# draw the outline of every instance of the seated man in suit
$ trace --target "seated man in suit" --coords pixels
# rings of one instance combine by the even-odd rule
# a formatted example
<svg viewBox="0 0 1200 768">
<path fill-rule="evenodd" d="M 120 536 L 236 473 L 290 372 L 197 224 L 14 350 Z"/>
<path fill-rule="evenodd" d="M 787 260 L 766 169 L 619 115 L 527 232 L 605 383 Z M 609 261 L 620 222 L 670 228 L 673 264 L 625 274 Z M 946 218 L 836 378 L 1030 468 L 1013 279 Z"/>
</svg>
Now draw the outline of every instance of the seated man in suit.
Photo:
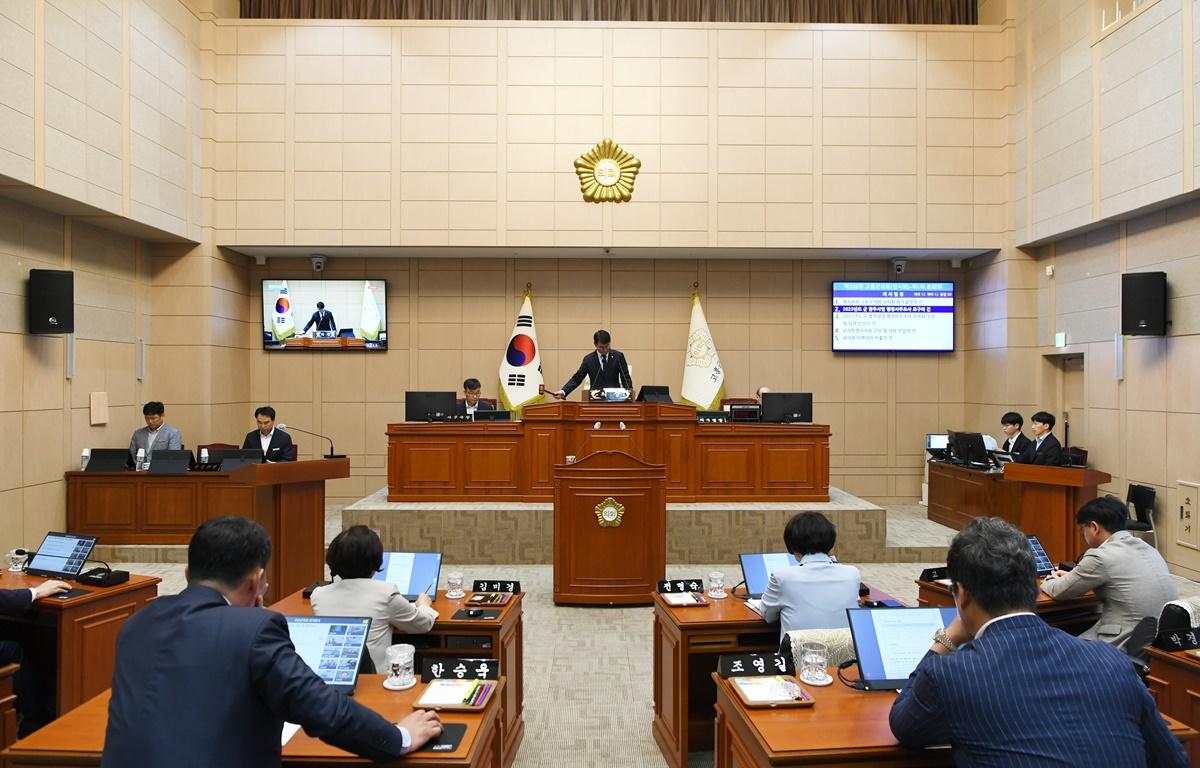
<svg viewBox="0 0 1200 768">
<path fill-rule="evenodd" d="M 188 547 L 187 588 L 178 595 L 161 597 L 130 617 L 119 633 L 102 766 L 107 768 L 178 767 L 260 768 L 281 765 L 281 731 L 285 721 L 299 724 L 309 734 L 335 746 L 375 761 L 394 760 L 442 732 L 435 713 L 415 710 L 396 725 L 325 684 L 296 652 L 283 614 L 261 608 L 272 544 L 263 527 L 243 517 L 230 516 L 208 520 L 197 529 Z"/>
<path fill-rule="evenodd" d="M 779 618 L 782 636 L 791 630 L 804 629 L 831 629 L 848 627 L 847 608 L 858 607 L 861 577 L 857 567 L 839 564 L 829 554 L 836 541 L 836 527 L 819 512 L 801 512 L 792 517 L 785 528 L 783 539 L 788 551 L 796 558 L 798 565 L 770 573 L 767 587 L 762 597 L 763 617 L 770 624 Z"/>
<path fill-rule="evenodd" d="M 26 654 L 22 642 L 16 639 L 2 639 L 0 643 L 0 666 L 16 663 L 21 665 L 14 677 L 15 706 L 20 717 L 17 734 L 21 739 L 56 718 L 51 683 L 46 681 L 33 656 Z M 70 588 L 67 583 L 59 580 L 46 580 L 35 587 L 14 589 L 0 589 L 0 614 L 17 614 L 31 609 L 35 601 L 65 592 Z M 13 629 L 6 625 L 5 630 Z"/>
<path fill-rule="evenodd" d="M 312 315 L 310 319 L 301 332 L 301 335 L 306 334 L 311 326 L 316 325 L 316 331 L 330 331 L 337 332 L 337 326 L 333 314 L 325 309 L 325 304 L 319 301 L 316 305 L 317 309 Z"/>
<path fill-rule="evenodd" d="M 131 438 L 129 449 L 131 454 L 136 456 L 138 449 L 144 449 L 147 462 L 151 459 L 153 452 L 155 448 L 166 450 L 182 450 L 182 434 L 175 428 L 164 422 L 165 407 L 163 403 L 158 401 L 149 401 L 143 407 L 143 411 L 146 427 L 135 430 Z"/>
<path fill-rule="evenodd" d="M 1125 654 L 1106 644 L 1079 639 L 1049 625 L 1034 613 L 1037 594 L 1036 569 L 1030 548 L 1023 534 L 1001 518 L 977 517 L 955 536 L 947 554 L 947 570 L 958 615 L 948 628 L 935 631 L 933 643 L 890 710 L 890 728 L 900 743 L 910 749 L 950 743 L 957 765 L 1020 766 L 1187 766 L 1187 757 L 1178 740 L 1169 731 L 1150 694 Z"/>
<path fill-rule="evenodd" d="M 1129 511 L 1119 499 L 1108 497 L 1091 499 L 1076 512 L 1076 521 L 1088 549 L 1072 571 L 1055 570 L 1054 577 L 1043 582 L 1042 591 L 1058 601 L 1081 596 L 1091 589 L 1100 599 L 1102 611 L 1099 621 L 1079 636 L 1086 639 L 1100 640 L 1132 653 L 1140 660 L 1142 648 L 1126 649 L 1125 644 L 1136 625 L 1145 617 L 1159 617 L 1166 603 L 1179 598 L 1178 589 L 1165 561 L 1157 550 L 1125 529 Z"/>
<path fill-rule="evenodd" d="M 1002 430 L 1005 436 L 1005 440 L 1001 445 L 1000 450 L 1011 454 L 1015 458 L 1022 455 L 1031 442 L 1022 432 L 1023 418 L 1019 413 L 1010 411 L 1004 414 L 1001 419 Z"/>
<path fill-rule="evenodd" d="M 479 380 L 473 377 L 465 380 L 463 384 L 464 399 L 456 404 L 456 415 L 473 415 L 477 410 L 490 411 L 495 410 L 493 405 L 481 400 L 481 384 Z"/>
<path fill-rule="evenodd" d="M 1031 417 L 1031 424 L 1034 435 L 1034 439 L 1030 441 L 1023 454 L 1015 460 L 1024 463 L 1042 465 L 1061 466 L 1063 457 L 1063 452 L 1060 443 L 1051 431 L 1055 425 L 1055 415 L 1040 410 Z"/>
<path fill-rule="evenodd" d="M 284 431 L 275 427 L 276 412 L 272 406 L 263 406 L 254 410 L 257 428 L 246 435 L 242 449 L 260 449 L 263 454 L 263 463 L 270 463 L 296 460 L 295 453 L 291 437 Z"/>
<path fill-rule="evenodd" d="M 605 330 L 597 330 L 593 337 L 595 352 L 585 355 L 578 370 L 560 390 L 552 393 L 555 398 L 560 400 L 564 399 L 588 377 L 591 390 L 600 390 L 608 388 L 623 388 L 632 391 L 633 385 L 624 354 L 619 351 L 611 348 L 611 335 Z"/>
</svg>

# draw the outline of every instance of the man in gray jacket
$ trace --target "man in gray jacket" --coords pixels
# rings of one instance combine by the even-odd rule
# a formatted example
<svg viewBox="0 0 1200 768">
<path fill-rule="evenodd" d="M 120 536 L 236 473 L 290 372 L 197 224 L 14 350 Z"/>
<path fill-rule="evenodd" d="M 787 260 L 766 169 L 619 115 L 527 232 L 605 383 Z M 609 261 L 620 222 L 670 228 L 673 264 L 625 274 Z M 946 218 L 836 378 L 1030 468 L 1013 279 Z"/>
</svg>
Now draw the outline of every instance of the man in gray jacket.
<svg viewBox="0 0 1200 768">
<path fill-rule="evenodd" d="M 1128 652 L 1142 650 L 1124 648 L 1131 632 L 1142 618 L 1150 616 L 1157 619 L 1166 603 L 1178 598 L 1178 590 L 1165 561 L 1157 550 L 1124 529 L 1128 514 L 1126 506 L 1114 496 L 1090 500 L 1076 512 L 1076 521 L 1089 548 L 1072 571 L 1057 571 L 1041 585 L 1041 590 L 1053 599 L 1064 600 L 1078 597 L 1091 590 L 1100 598 L 1102 605 L 1100 620 L 1080 636 L 1084 639 L 1100 640 Z"/>
<path fill-rule="evenodd" d="M 138 449 L 145 449 L 146 460 L 149 461 L 155 449 L 172 450 L 182 450 L 182 437 L 180 431 L 164 422 L 165 407 L 162 402 L 150 401 L 143 406 L 143 414 L 147 426 L 134 431 L 129 448 L 131 454 L 136 456 Z"/>
</svg>

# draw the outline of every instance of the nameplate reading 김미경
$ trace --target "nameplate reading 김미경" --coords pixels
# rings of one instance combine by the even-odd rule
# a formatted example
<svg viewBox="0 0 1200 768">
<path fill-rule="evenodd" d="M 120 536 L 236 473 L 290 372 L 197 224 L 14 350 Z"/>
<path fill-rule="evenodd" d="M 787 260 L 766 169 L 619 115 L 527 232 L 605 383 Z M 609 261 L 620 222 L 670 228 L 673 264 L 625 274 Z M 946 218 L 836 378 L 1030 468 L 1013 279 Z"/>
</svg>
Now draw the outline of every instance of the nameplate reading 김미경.
<svg viewBox="0 0 1200 768">
<path fill-rule="evenodd" d="M 790 654 L 770 653 L 742 653 L 740 654 L 721 654 L 718 661 L 718 673 L 720 677 L 725 678 L 736 676 L 779 675 L 795 675 L 795 669 L 794 662 Z"/>
<path fill-rule="evenodd" d="M 427 682 L 434 679 L 484 679 L 495 680 L 500 678 L 500 659 L 486 658 L 430 657 L 423 657 L 421 668 L 421 676 L 423 681 Z"/>
<path fill-rule="evenodd" d="M 495 592 L 518 593 L 522 591 L 520 581 L 512 580 L 477 579 L 472 581 L 472 592 Z"/>
<path fill-rule="evenodd" d="M 657 592 L 661 594 L 688 592 L 704 592 L 704 583 L 702 578 L 693 578 L 691 579 L 681 579 L 661 580 L 657 582 Z"/>
</svg>

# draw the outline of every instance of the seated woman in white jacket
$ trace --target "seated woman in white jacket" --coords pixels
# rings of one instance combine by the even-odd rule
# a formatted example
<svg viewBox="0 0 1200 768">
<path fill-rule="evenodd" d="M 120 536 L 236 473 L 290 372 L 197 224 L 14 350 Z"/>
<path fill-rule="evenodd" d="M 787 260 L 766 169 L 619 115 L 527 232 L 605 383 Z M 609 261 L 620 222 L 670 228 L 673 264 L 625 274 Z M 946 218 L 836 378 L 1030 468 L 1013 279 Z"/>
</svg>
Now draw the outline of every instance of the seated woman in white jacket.
<svg viewBox="0 0 1200 768">
<path fill-rule="evenodd" d="M 794 515 L 785 527 L 784 541 L 788 551 L 796 558 L 798 564 L 770 573 L 767 587 L 762 597 L 763 617 L 768 622 L 780 620 L 782 637 L 788 631 L 802 629 L 831 629 L 849 627 L 846 609 L 858 606 L 861 577 L 857 568 L 837 563 L 830 553 L 836 541 L 836 527 L 823 515 L 816 512 L 804 512 Z"/>
<path fill-rule="evenodd" d="M 356 525 L 338 534 L 328 546 L 326 558 L 334 582 L 313 591 L 311 598 L 313 612 L 318 616 L 344 616 L 369 617 L 372 621 L 368 637 L 367 648 L 376 670 L 384 670 L 386 650 L 392 643 L 393 630 L 414 634 L 430 631 L 438 616 L 427 594 L 421 594 L 414 603 L 409 602 L 394 584 L 372 578 L 383 565 L 383 545 L 378 535 L 365 525 Z"/>
</svg>

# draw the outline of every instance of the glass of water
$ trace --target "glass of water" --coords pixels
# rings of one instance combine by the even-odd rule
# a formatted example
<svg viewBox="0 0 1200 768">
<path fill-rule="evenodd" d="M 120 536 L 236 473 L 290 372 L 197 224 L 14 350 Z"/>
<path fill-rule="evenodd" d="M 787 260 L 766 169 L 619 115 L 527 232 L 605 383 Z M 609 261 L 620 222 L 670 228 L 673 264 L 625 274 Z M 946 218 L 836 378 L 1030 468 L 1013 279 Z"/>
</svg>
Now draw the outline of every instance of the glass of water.
<svg viewBox="0 0 1200 768">
<path fill-rule="evenodd" d="M 827 670 L 828 664 L 828 649 L 825 643 L 817 641 L 806 641 L 802 645 L 800 680 L 806 684 L 819 686 L 831 683 L 832 679 Z"/>
<path fill-rule="evenodd" d="M 383 686 L 391 690 L 404 690 L 415 686 L 415 672 L 414 668 L 415 646 L 408 644 L 393 644 L 386 649 L 387 678 L 383 681 Z"/>
<path fill-rule="evenodd" d="M 23 551 L 19 555 L 17 550 L 13 549 L 8 552 L 8 570 L 11 572 L 23 572 L 28 556 Z"/>
<path fill-rule="evenodd" d="M 459 599 L 465 596 L 464 585 L 464 577 L 463 572 L 455 571 L 447 574 L 447 586 L 446 597 L 450 599 Z"/>
<path fill-rule="evenodd" d="M 717 599 L 722 599 L 727 597 L 727 593 L 725 589 L 725 576 L 723 572 L 719 571 L 713 571 L 709 573 L 709 586 L 707 594 L 710 598 Z"/>
</svg>

